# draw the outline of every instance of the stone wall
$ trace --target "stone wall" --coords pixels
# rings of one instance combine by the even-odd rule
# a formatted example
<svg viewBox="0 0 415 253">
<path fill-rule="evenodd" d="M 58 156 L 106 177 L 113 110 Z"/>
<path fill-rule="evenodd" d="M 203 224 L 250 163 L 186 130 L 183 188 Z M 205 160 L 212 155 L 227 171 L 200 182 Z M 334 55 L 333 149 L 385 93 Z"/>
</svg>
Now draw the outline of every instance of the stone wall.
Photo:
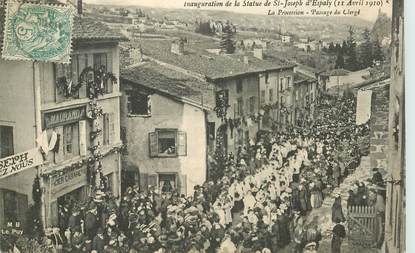
<svg viewBox="0 0 415 253">
<path fill-rule="evenodd" d="M 370 132 L 370 157 L 371 161 L 370 163 L 372 168 L 379 168 L 385 170 L 387 169 L 387 161 L 388 137 L 388 123 L 389 95 L 389 85 L 385 85 L 373 88 L 371 108 Z"/>
</svg>

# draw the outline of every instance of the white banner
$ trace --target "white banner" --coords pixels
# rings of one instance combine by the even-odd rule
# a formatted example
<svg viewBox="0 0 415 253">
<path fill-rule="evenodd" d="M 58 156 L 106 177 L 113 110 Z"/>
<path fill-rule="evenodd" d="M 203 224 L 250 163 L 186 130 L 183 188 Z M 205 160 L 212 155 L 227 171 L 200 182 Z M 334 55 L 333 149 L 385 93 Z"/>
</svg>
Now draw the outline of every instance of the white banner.
<svg viewBox="0 0 415 253">
<path fill-rule="evenodd" d="M 0 179 L 4 178 L 24 170 L 30 168 L 43 164 L 43 159 L 42 155 L 36 147 L 34 149 L 17 154 L 7 157 L 0 159 Z"/>
<path fill-rule="evenodd" d="M 357 96 L 356 120 L 356 125 L 360 125 L 364 124 L 370 119 L 371 115 L 371 104 L 372 90 L 359 90 Z"/>
</svg>

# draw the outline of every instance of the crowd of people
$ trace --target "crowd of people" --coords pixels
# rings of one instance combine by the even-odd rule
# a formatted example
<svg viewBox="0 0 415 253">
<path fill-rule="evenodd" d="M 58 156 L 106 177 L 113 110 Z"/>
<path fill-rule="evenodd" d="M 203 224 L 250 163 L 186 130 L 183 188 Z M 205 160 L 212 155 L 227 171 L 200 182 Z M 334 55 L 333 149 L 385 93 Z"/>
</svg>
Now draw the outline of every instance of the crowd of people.
<svg viewBox="0 0 415 253">
<path fill-rule="evenodd" d="M 360 139 L 368 134 L 368 126 L 354 126 L 355 104 L 354 98 L 342 98 L 324 97 L 319 106 L 319 114 L 312 125 L 301 129 L 291 128 L 284 131 L 259 134 L 255 143 L 251 141 L 250 145 L 240 148 L 236 154 L 230 154 L 226 161 L 226 165 L 220 178 L 195 187 L 193 195 L 185 197 L 174 190 L 168 191 L 152 188 L 145 191 L 138 186 L 127 189 L 119 201 L 110 194 L 99 191 L 84 203 L 69 202 L 59 208 L 66 211 L 60 215 L 58 228 L 46 229 L 44 243 L 50 252 L 94 252 L 98 253 L 123 252 L 158 252 L 187 252 L 191 253 L 204 252 L 277 252 L 287 246 L 294 248 L 296 252 L 316 252 L 322 237 L 317 221 L 307 223 L 305 217 L 312 209 L 321 207 L 324 198 L 330 194 L 359 164 L 361 154 Z M 338 224 L 344 221 L 343 217 L 332 221 Z"/>
</svg>

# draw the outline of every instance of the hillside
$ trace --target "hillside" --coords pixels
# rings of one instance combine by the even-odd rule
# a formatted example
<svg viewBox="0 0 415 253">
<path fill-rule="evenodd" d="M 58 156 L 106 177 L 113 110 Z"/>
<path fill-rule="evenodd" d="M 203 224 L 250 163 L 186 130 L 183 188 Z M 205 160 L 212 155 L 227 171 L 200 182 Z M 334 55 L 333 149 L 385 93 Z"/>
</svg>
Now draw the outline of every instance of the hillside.
<svg viewBox="0 0 415 253">
<path fill-rule="evenodd" d="M 140 8 L 148 15 L 152 18 L 161 20 L 165 18 L 169 20 L 176 20 L 191 24 L 198 20 L 206 21 L 209 20 L 229 20 L 237 26 L 238 30 L 246 30 L 258 32 L 275 32 L 280 30 L 286 33 L 294 34 L 300 37 L 311 37 L 317 39 L 321 39 L 329 41 L 342 41 L 347 35 L 348 26 L 354 26 L 358 35 L 365 28 L 371 28 L 373 23 L 364 20 L 359 18 L 349 17 L 299 17 L 273 16 L 254 14 L 238 13 L 225 11 L 205 10 L 176 9 L 154 8 L 139 6 L 123 6 L 123 8 L 130 9 Z M 118 6 L 106 6 L 110 8 Z M 92 8 L 97 6 L 90 5 Z"/>
</svg>

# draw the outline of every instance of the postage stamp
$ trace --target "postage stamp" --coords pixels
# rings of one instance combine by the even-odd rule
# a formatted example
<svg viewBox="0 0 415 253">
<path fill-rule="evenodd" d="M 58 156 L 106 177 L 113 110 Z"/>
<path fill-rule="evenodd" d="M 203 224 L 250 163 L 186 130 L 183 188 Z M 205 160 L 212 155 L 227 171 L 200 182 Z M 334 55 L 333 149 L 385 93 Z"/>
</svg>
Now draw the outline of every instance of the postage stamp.
<svg viewBox="0 0 415 253">
<path fill-rule="evenodd" d="M 74 9 L 73 7 L 52 5 L 45 5 L 26 3 L 20 3 L 16 1 L 9 1 L 7 5 L 7 9 L 4 33 L 3 51 L 2 55 L 4 59 L 13 60 L 21 60 L 44 61 L 62 63 L 69 63 L 70 59 L 71 43 Z"/>
</svg>

